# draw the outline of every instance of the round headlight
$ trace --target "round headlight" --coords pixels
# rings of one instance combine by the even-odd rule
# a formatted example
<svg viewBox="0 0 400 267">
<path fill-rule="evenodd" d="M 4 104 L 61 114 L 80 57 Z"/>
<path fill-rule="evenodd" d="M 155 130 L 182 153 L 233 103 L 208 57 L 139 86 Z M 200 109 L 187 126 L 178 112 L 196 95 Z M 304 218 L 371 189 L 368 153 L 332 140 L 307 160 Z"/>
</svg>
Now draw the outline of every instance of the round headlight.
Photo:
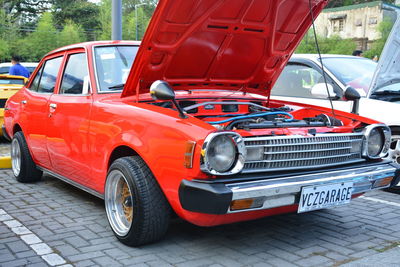
<svg viewBox="0 0 400 267">
<path fill-rule="evenodd" d="M 390 128 L 383 124 L 374 124 L 367 126 L 364 130 L 365 137 L 365 141 L 363 147 L 363 156 L 367 158 L 374 159 L 378 159 L 384 157 L 387 153 L 390 145 L 391 133 Z"/>
<path fill-rule="evenodd" d="M 382 150 L 384 143 L 384 138 L 381 130 L 377 128 L 376 128 L 371 131 L 369 136 L 368 139 L 368 155 L 371 157 L 378 157 Z"/>
<path fill-rule="evenodd" d="M 218 172 L 225 172 L 231 169 L 234 164 L 236 160 L 237 149 L 233 139 L 227 135 L 218 135 L 213 138 L 210 142 L 207 147 L 206 153 L 206 157 L 208 162 L 209 168 Z"/>
</svg>

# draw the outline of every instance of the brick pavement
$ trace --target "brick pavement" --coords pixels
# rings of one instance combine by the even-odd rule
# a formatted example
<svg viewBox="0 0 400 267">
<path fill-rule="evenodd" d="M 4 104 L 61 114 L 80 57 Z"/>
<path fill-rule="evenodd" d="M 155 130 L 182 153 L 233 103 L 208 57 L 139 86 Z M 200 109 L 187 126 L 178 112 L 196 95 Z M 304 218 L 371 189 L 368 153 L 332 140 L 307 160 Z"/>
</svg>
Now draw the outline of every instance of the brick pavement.
<svg viewBox="0 0 400 267">
<path fill-rule="evenodd" d="M 372 201 L 378 199 L 400 204 L 400 194 L 378 191 L 367 194 L 367 198 L 353 200 L 350 205 L 328 210 L 316 211 L 311 213 L 283 215 L 247 222 L 208 228 L 197 227 L 179 219 L 174 219 L 166 238 L 158 243 L 138 248 L 125 247 L 115 239 L 107 222 L 102 200 L 92 196 L 54 178 L 47 176 L 40 182 L 33 184 L 19 184 L 12 177 L 11 170 L 0 170 L 0 208 L 13 218 L 20 222 L 50 248 L 53 254 L 65 260 L 66 264 L 77 266 L 121 266 L 125 265 L 146 266 L 278 266 L 337 266 L 384 252 L 400 244 L 400 207 Z M 0 266 L 47 266 L 48 262 L 37 253 L 7 225 L 0 215 Z"/>
</svg>

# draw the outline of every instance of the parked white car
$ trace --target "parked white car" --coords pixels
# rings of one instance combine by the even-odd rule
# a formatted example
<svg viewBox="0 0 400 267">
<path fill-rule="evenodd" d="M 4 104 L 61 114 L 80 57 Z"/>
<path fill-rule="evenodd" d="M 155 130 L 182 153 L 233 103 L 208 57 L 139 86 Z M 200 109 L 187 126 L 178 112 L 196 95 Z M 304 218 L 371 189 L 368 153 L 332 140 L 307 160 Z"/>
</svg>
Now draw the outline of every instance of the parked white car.
<svg viewBox="0 0 400 267">
<path fill-rule="evenodd" d="M 395 79 L 391 79 L 393 75 L 389 75 L 388 66 L 384 65 L 385 73 L 376 74 L 373 82 L 374 73 L 377 68 L 378 64 L 372 60 L 360 57 L 337 55 L 321 55 L 326 75 L 327 85 L 325 83 L 318 54 L 297 54 L 292 56 L 276 83 L 272 90 L 273 98 L 288 101 L 298 102 L 327 107 L 331 107 L 328 95 L 327 86 L 331 97 L 334 109 L 350 112 L 353 111 L 353 101 L 347 101 L 344 96 L 347 88 L 352 87 L 360 94 L 359 106 L 357 111 L 359 115 L 377 120 L 386 124 L 391 128 L 393 137 L 389 157 L 400 165 L 400 87 L 398 83 L 396 85 Z M 398 81 L 400 83 L 400 76 L 397 77 Z M 400 53 L 399 49 L 396 54 Z"/>
<path fill-rule="evenodd" d="M 360 116 L 368 117 L 387 124 L 392 129 L 392 141 L 389 156 L 396 164 L 400 164 L 400 60 L 400 11 L 393 9 L 397 15 L 397 19 L 387 40 L 378 63 L 368 59 L 360 57 L 333 55 L 322 55 L 321 57 L 326 75 L 326 84 L 322 72 L 321 62 L 317 54 L 298 54 L 292 56 L 272 90 L 273 98 L 289 101 L 293 101 L 322 106 L 331 107 L 330 96 L 334 109 L 350 112 L 357 112 Z M 361 96 L 358 103 L 346 100 L 345 93 L 348 88 L 354 88 Z M 287 94 L 287 88 L 291 88 L 291 95 Z"/>
</svg>

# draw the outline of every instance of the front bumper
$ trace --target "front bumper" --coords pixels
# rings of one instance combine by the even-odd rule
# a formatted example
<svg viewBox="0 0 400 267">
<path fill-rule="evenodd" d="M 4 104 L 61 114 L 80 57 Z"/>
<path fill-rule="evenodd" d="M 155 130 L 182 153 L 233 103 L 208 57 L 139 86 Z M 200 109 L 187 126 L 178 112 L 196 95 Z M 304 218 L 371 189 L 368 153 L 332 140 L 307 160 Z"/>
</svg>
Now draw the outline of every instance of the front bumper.
<svg viewBox="0 0 400 267">
<path fill-rule="evenodd" d="M 393 163 L 386 162 L 370 166 L 366 166 L 341 170 L 336 170 L 317 173 L 295 175 L 282 178 L 270 179 L 261 179 L 243 182 L 219 183 L 218 182 L 210 183 L 198 180 L 193 181 L 183 180 L 180 185 L 179 192 L 180 203 L 185 210 L 209 214 L 224 214 L 242 212 L 246 212 L 256 210 L 268 209 L 298 204 L 302 188 L 308 186 L 325 185 L 346 182 L 353 182 L 353 188 L 352 195 L 355 195 L 377 189 L 389 187 L 394 180 L 397 174 L 397 169 Z M 249 199 L 254 198 L 262 199 L 263 202 L 261 207 L 239 210 L 230 210 L 231 202 L 237 200 Z"/>
</svg>

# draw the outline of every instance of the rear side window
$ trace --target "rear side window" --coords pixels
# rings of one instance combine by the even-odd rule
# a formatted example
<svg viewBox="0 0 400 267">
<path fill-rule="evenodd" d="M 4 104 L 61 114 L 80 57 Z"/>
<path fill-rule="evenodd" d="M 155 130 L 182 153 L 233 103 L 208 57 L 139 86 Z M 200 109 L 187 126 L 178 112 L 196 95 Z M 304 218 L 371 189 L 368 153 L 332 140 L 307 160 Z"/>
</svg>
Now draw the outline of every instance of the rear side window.
<svg viewBox="0 0 400 267">
<path fill-rule="evenodd" d="M 40 93 L 53 93 L 54 91 L 55 86 L 58 72 L 62 61 L 62 57 L 56 57 L 58 58 L 53 58 L 46 61 L 44 65 L 37 73 L 34 79 L 30 88 L 30 90 L 39 92 Z"/>
<path fill-rule="evenodd" d="M 0 67 L 0 74 L 8 74 L 9 72 L 10 67 Z"/>
<path fill-rule="evenodd" d="M 87 61 L 85 53 L 80 53 L 76 54 L 73 54 L 69 56 L 68 60 L 63 76 L 61 85 L 60 94 L 82 94 L 83 90 L 84 83 L 85 77 L 88 77 Z"/>
<path fill-rule="evenodd" d="M 24 80 L 22 79 L 7 78 L 3 79 L 0 78 L 0 84 L 7 84 L 18 85 L 22 85 L 24 84 Z"/>
<path fill-rule="evenodd" d="M 39 84 L 39 83 L 43 69 L 43 65 L 36 74 L 36 76 L 34 77 L 32 82 L 29 88 L 31 91 L 35 91 L 37 92 Z"/>
</svg>

